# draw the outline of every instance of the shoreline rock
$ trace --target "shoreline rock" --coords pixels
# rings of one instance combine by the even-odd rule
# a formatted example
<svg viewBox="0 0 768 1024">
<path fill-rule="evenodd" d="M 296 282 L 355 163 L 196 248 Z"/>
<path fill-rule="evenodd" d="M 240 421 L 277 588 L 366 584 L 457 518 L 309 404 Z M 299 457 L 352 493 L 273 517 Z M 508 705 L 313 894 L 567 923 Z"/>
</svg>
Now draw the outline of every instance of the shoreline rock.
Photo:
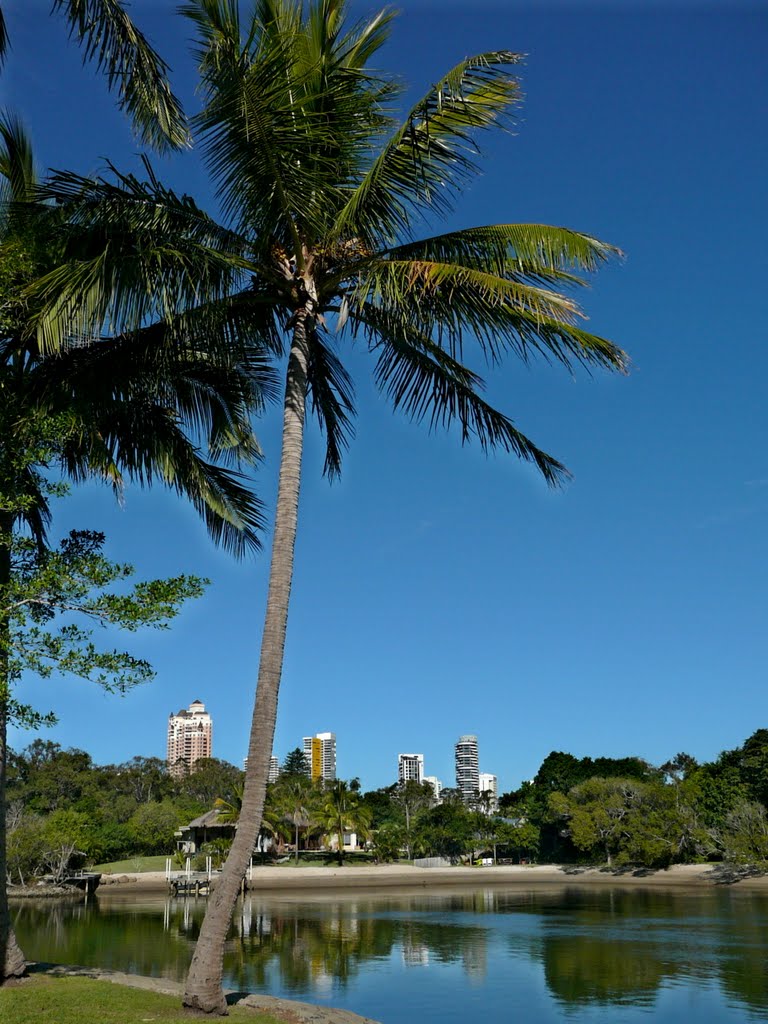
<svg viewBox="0 0 768 1024">
<path fill-rule="evenodd" d="M 45 883 L 41 883 L 33 886 L 23 886 L 11 885 L 7 887 L 7 895 L 9 900 L 18 899 L 59 899 L 66 898 L 84 900 L 85 892 L 76 886 L 72 885 Z"/>
<path fill-rule="evenodd" d="M 262 1012 L 269 1012 L 286 1018 L 286 1024 L 379 1024 L 373 1019 L 361 1016 L 351 1011 L 290 1000 L 254 993 L 245 993 L 226 990 L 228 1005 L 235 1005 Z M 164 978 L 156 978 L 96 968 L 45 963 L 27 964 L 29 973 L 69 977 L 82 977 L 179 997 L 183 995 L 183 984 Z"/>
</svg>

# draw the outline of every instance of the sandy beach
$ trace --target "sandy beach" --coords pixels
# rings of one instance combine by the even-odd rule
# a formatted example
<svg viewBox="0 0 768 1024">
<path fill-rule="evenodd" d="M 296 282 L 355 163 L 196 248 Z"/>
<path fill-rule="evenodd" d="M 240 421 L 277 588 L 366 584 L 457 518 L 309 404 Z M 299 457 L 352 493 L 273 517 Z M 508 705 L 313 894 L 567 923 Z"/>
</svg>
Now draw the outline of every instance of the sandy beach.
<svg viewBox="0 0 768 1024">
<path fill-rule="evenodd" d="M 424 868 L 392 864 L 375 866 L 313 867 L 256 867 L 248 886 L 250 892 L 283 892 L 295 890 L 406 890 L 452 887 L 464 888 L 494 886 L 514 887 L 593 886 L 623 886 L 653 888 L 681 887 L 700 888 L 729 883 L 740 889 L 768 891 L 768 874 L 732 880 L 719 865 L 677 865 L 665 870 L 634 869 L 614 870 L 551 865 Z M 103 874 L 99 891 L 104 894 L 110 891 L 121 893 L 163 891 L 168 887 L 163 872 Z"/>
</svg>

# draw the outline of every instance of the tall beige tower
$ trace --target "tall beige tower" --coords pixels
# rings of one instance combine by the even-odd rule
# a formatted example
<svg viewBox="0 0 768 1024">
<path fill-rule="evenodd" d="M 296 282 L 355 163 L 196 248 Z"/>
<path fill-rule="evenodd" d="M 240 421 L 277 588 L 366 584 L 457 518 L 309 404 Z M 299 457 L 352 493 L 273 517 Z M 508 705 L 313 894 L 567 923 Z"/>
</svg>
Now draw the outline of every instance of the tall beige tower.
<svg viewBox="0 0 768 1024">
<path fill-rule="evenodd" d="M 170 713 L 168 724 L 167 751 L 167 763 L 171 775 L 182 775 L 189 770 L 198 759 L 212 757 L 212 720 L 201 701 L 195 699 L 186 710 L 182 709 L 176 714 Z"/>
</svg>

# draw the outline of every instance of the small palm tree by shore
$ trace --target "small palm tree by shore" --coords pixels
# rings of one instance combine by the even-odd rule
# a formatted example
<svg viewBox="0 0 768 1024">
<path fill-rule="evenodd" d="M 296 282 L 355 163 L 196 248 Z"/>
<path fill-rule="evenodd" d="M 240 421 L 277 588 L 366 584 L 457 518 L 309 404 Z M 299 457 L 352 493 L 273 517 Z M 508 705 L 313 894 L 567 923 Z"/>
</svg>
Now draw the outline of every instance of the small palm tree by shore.
<svg viewBox="0 0 768 1024">
<path fill-rule="evenodd" d="M 371 819 L 370 810 L 361 803 L 357 791 L 351 788 L 348 783 L 342 780 L 336 780 L 329 784 L 316 813 L 316 820 L 323 828 L 332 846 L 335 842 L 335 848 L 339 866 L 343 866 L 344 856 L 344 833 L 355 833 L 360 838 L 366 839 L 369 835 Z"/>
</svg>

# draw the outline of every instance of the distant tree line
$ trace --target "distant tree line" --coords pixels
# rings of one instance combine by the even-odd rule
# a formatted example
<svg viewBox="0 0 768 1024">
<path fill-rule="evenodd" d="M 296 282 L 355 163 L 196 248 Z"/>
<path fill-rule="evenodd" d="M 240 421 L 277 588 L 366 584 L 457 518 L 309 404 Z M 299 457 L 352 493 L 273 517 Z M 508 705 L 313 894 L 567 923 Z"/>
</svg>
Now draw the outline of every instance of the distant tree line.
<svg viewBox="0 0 768 1024">
<path fill-rule="evenodd" d="M 500 797 L 500 813 L 490 813 L 480 797 L 474 805 L 465 804 L 457 790 L 444 789 L 438 804 L 430 785 L 408 782 L 362 793 L 358 781 L 313 782 L 307 775 L 301 750 L 289 752 L 277 782 L 269 785 L 262 826 L 276 853 L 298 858 L 322 849 L 343 863 L 343 834 L 354 831 L 377 863 L 434 855 L 455 862 L 485 857 L 508 862 L 636 864 L 651 867 L 708 860 L 760 864 L 768 861 L 768 729 L 759 729 L 741 746 L 701 764 L 685 753 L 657 767 L 637 758 L 578 758 L 562 751 L 548 754 L 533 780 Z M 87 752 L 37 739 L 21 752 L 10 752 L 8 771 L 8 881 L 21 884 L 40 874 L 59 874 L 73 863 L 104 863 L 145 855 L 174 853 L 178 827 L 216 806 L 221 821 L 237 821 L 242 798 L 243 772 L 233 765 L 214 758 L 199 760 L 188 774 L 173 777 L 161 759 L 138 757 L 121 764 L 96 766 Z M 226 852 L 226 843 L 211 851 L 219 861 Z"/>
<path fill-rule="evenodd" d="M 638 758 L 577 758 L 568 753 L 552 752 L 544 761 L 534 779 L 500 798 L 502 813 L 534 823 L 540 830 L 540 860 L 548 862 L 604 862 L 611 865 L 634 864 L 652 867 L 706 860 L 721 860 L 739 863 L 768 862 L 768 729 L 758 729 L 742 746 L 721 753 L 715 761 L 702 763 L 682 752 L 657 768 Z"/>
<path fill-rule="evenodd" d="M 8 880 L 23 883 L 30 875 L 55 873 L 67 859 L 96 865 L 135 856 L 172 853 L 175 845 L 174 834 L 178 827 L 211 808 L 217 798 L 233 798 L 242 780 L 242 772 L 229 763 L 214 758 L 197 761 L 192 772 L 178 777 L 171 776 L 164 761 L 157 758 L 136 757 L 122 764 L 96 766 L 87 752 L 76 749 L 62 749 L 58 743 L 37 739 L 21 752 L 10 751 L 8 769 Z"/>
</svg>

